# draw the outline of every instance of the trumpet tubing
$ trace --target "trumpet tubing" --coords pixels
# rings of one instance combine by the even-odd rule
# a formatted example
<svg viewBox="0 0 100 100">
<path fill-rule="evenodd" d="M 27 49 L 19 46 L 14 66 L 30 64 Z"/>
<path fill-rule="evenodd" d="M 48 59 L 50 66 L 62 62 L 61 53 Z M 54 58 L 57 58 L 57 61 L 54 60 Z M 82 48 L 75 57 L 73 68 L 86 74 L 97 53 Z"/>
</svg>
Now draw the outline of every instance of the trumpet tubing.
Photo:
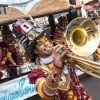
<svg viewBox="0 0 100 100">
<path fill-rule="evenodd" d="M 93 61 L 87 60 L 79 57 L 73 56 L 69 54 L 66 55 L 70 58 L 73 58 L 73 62 L 69 63 L 73 65 L 78 69 L 86 73 L 99 79 L 100 79 L 100 74 L 99 76 L 100 72 L 100 64 Z"/>
<path fill-rule="evenodd" d="M 94 77 L 100 79 L 100 76 L 97 73 L 93 73 L 96 72 L 98 70 L 95 71 L 87 68 L 87 67 L 84 68 L 84 67 L 81 66 L 77 64 L 75 64 L 75 67 L 77 67 L 78 69 Z M 100 70 L 99 71 L 100 71 Z M 100 73 L 100 72 L 99 73 Z"/>
<path fill-rule="evenodd" d="M 76 61 L 76 64 L 81 65 L 79 66 L 83 67 L 86 71 L 87 69 L 92 71 L 95 72 L 93 71 L 100 73 L 100 67 L 91 65 L 91 64 L 84 62 L 80 61 Z"/>
<path fill-rule="evenodd" d="M 85 58 L 75 56 L 68 54 L 67 55 L 68 57 L 76 59 L 78 61 L 89 63 L 95 66 L 99 66 L 100 66 L 100 63 L 92 61 L 93 60 L 86 60 L 89 59 L 85 57 Z M 81 59 L 80 60 L 80 58 L 81 58 Z M 98 68 L 99 68 L 100 67 L 98 67 Z"/>
</svg>

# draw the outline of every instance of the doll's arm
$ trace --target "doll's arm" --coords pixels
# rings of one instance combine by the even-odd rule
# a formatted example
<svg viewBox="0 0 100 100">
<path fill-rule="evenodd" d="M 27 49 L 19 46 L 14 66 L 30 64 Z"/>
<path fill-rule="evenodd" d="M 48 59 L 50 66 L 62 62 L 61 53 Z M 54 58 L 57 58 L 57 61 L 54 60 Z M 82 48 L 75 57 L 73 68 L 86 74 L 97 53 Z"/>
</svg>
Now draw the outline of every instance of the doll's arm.
<svg viewBox="0 0 100 100">
<path fill-rule="evenodd" d="M 4 57 L 4 58 L 1 63 L 1 64 L 5 64 L 7 60 L 7 57 Z"/>
<path fill-rule="evenodd" d="M 12 55 L 9 51 L 7 54 L 8 61 L 9 60 L 13 66 L 16 66 L 16 64 L 12 57 Z"/>
</svg>

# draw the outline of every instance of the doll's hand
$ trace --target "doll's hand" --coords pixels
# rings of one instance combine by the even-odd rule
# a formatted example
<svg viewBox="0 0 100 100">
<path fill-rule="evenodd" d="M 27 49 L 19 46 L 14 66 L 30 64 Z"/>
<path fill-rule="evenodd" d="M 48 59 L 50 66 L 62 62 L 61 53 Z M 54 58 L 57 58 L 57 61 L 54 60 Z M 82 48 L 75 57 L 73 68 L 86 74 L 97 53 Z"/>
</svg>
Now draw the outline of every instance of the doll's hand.
<svg viewBox="0 0 100 100">
<path fill-rule="evenodd" d="M 14 62 L 11 64 L 14 66 L 18 65 Z"/>
<path fill-rule="evenodd" d="M 5 61 L 2 61 L 1 64 L 5 64 Z"/>
<path fill-rule="evenodd" d="M 63 51 L 60 55 L 60 51 L 64 48 L 64 45 L 59 44 L 57 45 L 54 47 L 53 46 L 53 50 L 52 55 L 54 60 L 53 63 L 57 66 L 61 68 L 65 67 L 64 66 L 63 63 L 63 59 L 65 59 L 67 51 Z"/>
</svg>

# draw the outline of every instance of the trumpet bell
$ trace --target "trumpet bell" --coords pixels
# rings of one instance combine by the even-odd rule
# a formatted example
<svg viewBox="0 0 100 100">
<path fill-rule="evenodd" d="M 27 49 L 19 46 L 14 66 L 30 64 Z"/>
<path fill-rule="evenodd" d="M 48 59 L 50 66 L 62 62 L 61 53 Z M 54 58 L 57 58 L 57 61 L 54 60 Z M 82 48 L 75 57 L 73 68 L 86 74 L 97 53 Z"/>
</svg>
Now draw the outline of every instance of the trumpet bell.
<svg viewBox="0 0 100 100">
<path fill-rule="evenodd" d="M 70 36 L 71 34 L 70 39 L 71 43 L 76 46 L 81 47 L 85 45 L 87 41 L 87 34 L 84 28 L 80 27 L 81 26 L 77 26 L 75 28 L 74 26 L 74 30 L 73 28 L 71 32 Z"/>
<path fill-rule="evenodd" d="M 88 56 L 95 52 L 95 51 L 97 48 L 99 44 L 100 40 L 100 33 L 97 26 L 96 25 L 91 19 L 83 17 L 78 17 L 80 18 L 76 18 L 69 23 L 66 29 L 66 31 L 64 35 L 65 35 L 67 44 L 71 51 L 77 55 L 82 56 Z"/>
</svg>

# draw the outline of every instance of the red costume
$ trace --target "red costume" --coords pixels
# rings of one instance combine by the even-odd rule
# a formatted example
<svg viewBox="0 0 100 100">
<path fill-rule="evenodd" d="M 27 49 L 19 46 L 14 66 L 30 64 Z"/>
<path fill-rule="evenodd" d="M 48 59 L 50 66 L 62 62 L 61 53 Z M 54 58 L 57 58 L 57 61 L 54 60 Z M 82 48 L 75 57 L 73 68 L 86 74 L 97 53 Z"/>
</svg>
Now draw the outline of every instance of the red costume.
<svg viewBox="0 0 100 100">
<path fill-rule="evenodd" d="M 83 86 L 76 75 L 75 72 L 72 67 L 68 67 L 69 78 L 70 78 L 69 84 L 66 85 L 67 79 L 64 83 L 64 80 L 60 79 L 62 81 L 58 82 L 61 83 L 60 86 L 61 84 L 60 88 L 57 89 L 58 93 L 58 94 L 57 96 L 55 92 L 55 95 L 52 97 L 45 96 L 47 95 L 44 93 L 43 92 L 41 89 L 43 81 L 45 81 L 45 79 L 47 79 L 49 75 L 49 73 L 47 73 L 51 70 L 47 71 L 47 69 L 51 69 L 52 68 L 51 65 L 52 67 L 52 62 L 48 64 L 46 64 L 45 68 L 43 68 L 44 66 L 38 63 L 40 62 L 37 62 L 37 64 L 38 68 L 36 67 L 37 68 L 32 70 L 32 71 L 28 76 L 29 79 L 31 84 L 36 84 L 37 91 L 39 95 L 43 98 L 47 100 L 58 100 L 59 97 L 59 100 L 93 100 L 91 96 L 86 92 Z M 37 82 L 38 80 L 40 81 L 38 82 Z M 38 79 L 42 79 L 40 80 Z M 50 99 L 51 98 L 53 99 Z"/>
<path fill-rule="evenodd" d="M 10 45 L 8 49 L 8 59 L 11 57 L 17 65 L 22 65 L 23 64 L 23 60 L 22 57 L 23 57 L 21 53 L 18 51 L 16 50 L 20 48 L 16 48 L 14 45 Z"/>
<path fill-rule="evenodd" d="M 8 66 L 5 64 L 2 64 L 2 62 L 3 60 L 6 64 L 7 59 L 7 54 L 6 50 L 2 50 L 1 48 L 0 53 L 0 69 L 3 70 L 8 70 Z"/>
<path fill-rule="evenodd" d="M 0 49 L 0 75 L 1 73 L 0 79 L 3 78 L 3 79 L 8 77 L 8 73 L 6 77 L 6 75 L 5 72 L 6 74 L 9 70 L 9 66 L 8 68 L 6 61 L 7 63 L 7 54 L 6 49 Z"/>
</svg>

